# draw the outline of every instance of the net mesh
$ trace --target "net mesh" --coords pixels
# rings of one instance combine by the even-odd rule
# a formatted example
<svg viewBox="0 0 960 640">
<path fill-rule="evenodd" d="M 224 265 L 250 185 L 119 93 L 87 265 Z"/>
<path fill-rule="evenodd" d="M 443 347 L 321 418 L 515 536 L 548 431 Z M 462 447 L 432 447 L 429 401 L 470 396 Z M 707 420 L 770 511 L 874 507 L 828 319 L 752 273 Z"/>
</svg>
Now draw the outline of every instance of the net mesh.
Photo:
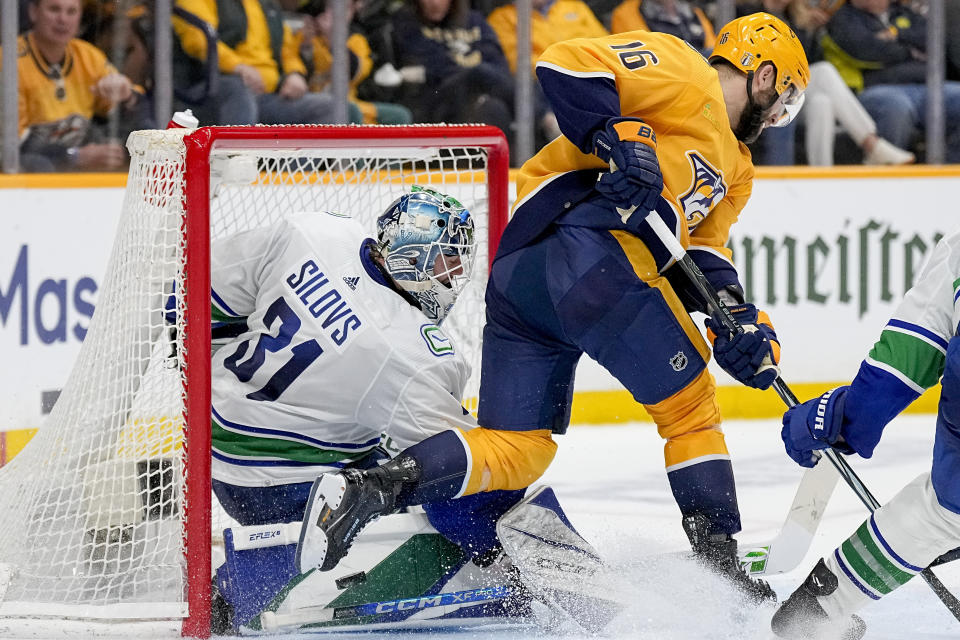
<svg viewBox="0 0 960 640">
<path fill-rule="evenodd" d="M 61 616 L 103 618 L 174 618 L 186 615 L 184 520 L 190 506 L 185 504 L 184 419 L 186 396 L 182 362 L 188 358 L 184 319 L 184 187 L 198 169 L 185 167 L 184 130 L 135 132 L 127 142 L 132 158 L 121 221 L 93 318 L 74 368 L 48 420 L 25 449 L 0 473 L 0 616 Z M 487 150 L 483 147 L 377 147 L 376 140 L 350 143 L 310 140 L 306 132 L 295 146 L 265 149 L 212 146 L 209 155 L 211 240 L 271 224 L 292 213 L 323 210 L 352 215 L 373 233 L 375 217 L 413 184 L 432 187 L 459 199 L 474 214 L 479 238 L 473 278 L 443 325 L 474 367 L 464 404 L 473 411 L 479 384 L 479 362 L 488 253 Z"/>
</svg>

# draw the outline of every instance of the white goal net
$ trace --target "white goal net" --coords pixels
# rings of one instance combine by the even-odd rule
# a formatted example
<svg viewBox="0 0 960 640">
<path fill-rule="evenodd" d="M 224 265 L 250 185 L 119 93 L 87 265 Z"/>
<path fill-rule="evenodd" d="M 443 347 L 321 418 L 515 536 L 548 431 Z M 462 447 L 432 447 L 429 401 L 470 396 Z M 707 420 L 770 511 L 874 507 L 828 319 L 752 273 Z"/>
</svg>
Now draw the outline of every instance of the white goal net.
<svg viewBox="0 0 960 640">
<path fill-rule="evenodd" d="M 479 239 L 473 279 L 444 324 L 475 367 L 466 405 L 473 410 L 479 382 L 480 340 L 484 318 L 483 301 L 491 233 L 494 244 L 506 220 L 506 154 L 501 134 L 488 126 L 416 127 L 224 127 L 135 132 L 127 142 L 132 157 L 121 220 L 93 319 L 74 368 L 50 417 L 30 443 L 0 474 L 0 631 L 12 619 L 184 620 L 183 632 L 200 636 L 209 631 L 207 602 L 210 579 L 209 377 L 210 339 L 209 242 L 252 228 L 266 226 L 298 211 L 333 211 L 354 216 L 374 235 L 374 219 L 411 185 L 430 186 L 459 199 L 475 216 Z"/>
</svg>

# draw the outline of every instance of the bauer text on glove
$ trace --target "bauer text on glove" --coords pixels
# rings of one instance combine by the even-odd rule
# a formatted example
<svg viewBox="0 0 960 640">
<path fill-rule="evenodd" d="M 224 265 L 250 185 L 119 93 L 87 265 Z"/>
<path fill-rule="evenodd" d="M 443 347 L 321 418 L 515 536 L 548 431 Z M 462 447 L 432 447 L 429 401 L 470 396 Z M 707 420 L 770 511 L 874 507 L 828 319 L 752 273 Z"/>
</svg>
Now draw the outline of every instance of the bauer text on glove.
<svg viewBox="0 0 960 640">
<path fill-rule="evenodd" d="M 743 328 L 743 332 L 733 335 L 712 318 L 706 320 L 709 338 L 713 346 L 714 357 L 719 365 L 738 381 L 748 386 L 760 389 L 767 389 L 779 375 L 778 365 L 780 353 L 780 345 L 771 321 L 765 312 L 758 311 L 753 304 L 745 303 L 729 307 L 730 312 Z"/>
<path fill-rule="evenodd" d="M 820 396 L 794 406 L 784 414 L 781 434 L 787 454 L 800 465 L 806 467 L 813 467 L 817 461 L 814 451 L 834 446 L 843 453 L 849 454 L 855 451 L 843 441 L 842 433 L 844 409 L 848 387 L 844 386 L 829 391 Z"/>
<path fill-rule="evenodd" d="M 640 120 L 620 118 L 615 118 L 608 121 L 604 129 L 594 134 L 594 154 L 609 164 L 609 171 L 601 173 L 596 184 L 596 190 L 613 203 L 623 222 L 629 226 L 638 225 L 655 206 L 663 187 L 663 180 L 656 152 L 656 137 L 652 129 Z"/>
</svg>

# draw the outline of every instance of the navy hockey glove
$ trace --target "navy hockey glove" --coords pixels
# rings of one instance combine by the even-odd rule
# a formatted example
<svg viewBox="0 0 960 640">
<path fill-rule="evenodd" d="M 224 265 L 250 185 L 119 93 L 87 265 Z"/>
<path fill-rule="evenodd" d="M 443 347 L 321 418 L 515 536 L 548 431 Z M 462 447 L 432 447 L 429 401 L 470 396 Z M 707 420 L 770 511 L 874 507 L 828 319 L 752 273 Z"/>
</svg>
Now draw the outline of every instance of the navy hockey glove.
<svg viewBox="0 0 960 640">
<path fill-rule="evenodd" d="M 635 225 L 639 224 L 655 206 L 663 188 L 663 180 L 656 152 L 657 139 L 651 128 L 640 120 L 616 118 L 608 121 L 605 129 L 594 134 L 593 142 L 594 154 L 609 164 L 609 171 L 600 174 L 595 189 L 612 202 L 624 223 L 628 225 L 633 212 L 638 212 Z"/>
<path fill-rule="evenodd" d="M 784 414 L 781 434 L 787 454 L 802 467 L 813 467 L 818 459 L 813 455 L 813 451 L 835 446 L 842 452 L 849 454 L 855 451 L 841 439 L 841 430 L 843 426 L 844 408 L 848 385 L 829 391 L 818 397 L 792 407 Z"/>
<path fill-rule="evenodd" d="M 778 365 L 780 353 L 780 346 L 771 321 L 765 312 L 758 311 L 753 304 L 745 303 L 728 307 L 730 311 L 743 328 L 745 332 L 731 336 L 728 331 L 712 318 L 708 317 L 706 323 L 709 338 L 713 346 L 714 357 L 720 366 L 738 381 L 748 386 L 760 389 L 767 389 L 779 375 Z"/>
</svg>

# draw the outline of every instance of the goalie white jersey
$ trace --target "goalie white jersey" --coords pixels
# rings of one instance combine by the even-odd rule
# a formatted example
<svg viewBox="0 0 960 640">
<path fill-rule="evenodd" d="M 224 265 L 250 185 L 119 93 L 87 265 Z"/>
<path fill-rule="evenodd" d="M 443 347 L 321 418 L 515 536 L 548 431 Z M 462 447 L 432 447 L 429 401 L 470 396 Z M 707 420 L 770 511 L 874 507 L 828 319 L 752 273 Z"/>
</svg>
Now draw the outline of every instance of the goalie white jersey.
<svg viewBox="0 0 960 640">
<path fill-rule="evenodd" d="M 252 230 L 215 242 L 211 254 L 212 316 L 215 332 L 235 335 L 214 353 L 212 369 L 212 433 L 213 477 L 233 485 L 253 486 L 312 481 L 319 473 L 343 466 L 372 452 L 386 434 L 401 449 L 452 426 L 468 429 L 476 425 L 459 400 L 471 371 L 448 335 L 388 286 L 364 246 L 368 235 L 354 219 L 332 213 L 302 213 L 269 228 Z"/>
</svg>

